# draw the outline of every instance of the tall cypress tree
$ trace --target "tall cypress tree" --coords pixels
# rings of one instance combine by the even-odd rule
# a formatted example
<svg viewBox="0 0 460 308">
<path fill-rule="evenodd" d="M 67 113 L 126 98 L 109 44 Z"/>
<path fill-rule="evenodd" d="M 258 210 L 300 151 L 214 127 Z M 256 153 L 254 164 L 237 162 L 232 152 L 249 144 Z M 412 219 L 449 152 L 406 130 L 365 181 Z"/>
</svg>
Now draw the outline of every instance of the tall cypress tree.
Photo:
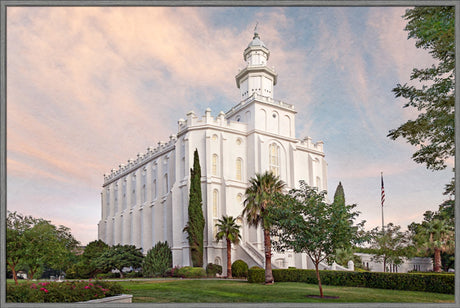
<svg viewBox="0 0 460 308">
<path fill-rule="evenodd" d="M 191 254 L 192 264 L 195 267 L 203 267 L 203 239 L 205 222 L 203 214 L 202 205 L 201 180 L 201 170 L 197 148 L 194 153 L 194 162 L 193 167 L 191 170 L 191 177 L 188 212 L 189 220 L 184 230 L 188 235 L 187 237 L 189 241 Z"/>
<path fill-rule="evenodd" d="M 345 196 L 343 187 L 340 181 L 336 189 L 334 196 L 334 203 L 338 204 L 336 205 L 340 205 L 344 206 L 345 204 Z"/>
</svg>

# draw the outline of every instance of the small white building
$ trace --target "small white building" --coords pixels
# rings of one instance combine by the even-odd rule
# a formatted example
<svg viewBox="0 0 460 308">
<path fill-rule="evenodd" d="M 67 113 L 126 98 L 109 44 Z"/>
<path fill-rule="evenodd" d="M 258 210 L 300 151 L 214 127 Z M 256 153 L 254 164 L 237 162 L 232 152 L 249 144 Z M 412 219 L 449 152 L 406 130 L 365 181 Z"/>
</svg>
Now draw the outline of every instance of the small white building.
<svg viewBox="0 0 460 308">
<path fill-rule="evenodd" d="M 159 142 L 157 146 L 148 148 L 146 153 L 139 154 L 105 175 L 101 197 L 101 219 L 98 225 L 98 238 L 110 245 L 121 244 L 131 244 L 142 248 L 145 253 L 159 241 L 167 241 L 172 248 L 174 266 L 186 266 L 191 264 L 188 241 L 183 230 L 188 220 L 188 201 L 190 181 L 190 170 L 193 166 L 193 154 L 196 148 L 200 156 L 203 209 L 205 219 L 204 252 L 204 264 L 213 263 L 226 266 L 226 251 L 225 240 L 217 243 L 215 239 L 217 220 L 224 215 L 239 217 L 237 221 L 241 225 L 242 241 L 232 249 L 232 260 L 242 259 L 250 266 L 264 266 L 263 235 L 261 228 L 248 227 L 241 215 L 243 209 L 244 193 L 250 178 L 259 173 L 270 170 L 287 184 L 288 188 L 296 187 L 301 179 L 321 190 L 327 190 L 327 167 L 322 141 L 314 143 L 310 137 L 297 139 L 295 131 L 295 109 L 293 105 L 274 99 L 274 89 L 278 76 L 274 69 L 268 66 L 270 51 L 260 39 L 258 33 L 254 33 L 254 37 L 242 54 L 247 66 L 236 75 L 236 84 L 240 92 L 240 101 L 226 112 L 220 111 L 216 117 L 209 108 L 200 116 L 191 111 L 182 119 L 178 120 L 177 132 L 166 142 Z M 291 265 L 300 268 L 315 268 L 307 260 L 305 254 L 286 253 L 282 254 L 274 253 L 272 259 L 274 268 L 286 268 Z"/>
<path fill-rule="evenodd" d="M 410 259 L 404 258 L 403 263 L 398 265 L 390 263 L 386 265 L 386 272 L 405 273 L 412 271 L 425 272 L 432 271 L 433 267 L 432 258 L 416 257 Z M 375 272 L 384 272 L 383 262 L 378 262 L 373 260 L 374 255 L 365 253 L 354 253 L 361 258 L 363 268 L 370 271 Z"/>
</svg>

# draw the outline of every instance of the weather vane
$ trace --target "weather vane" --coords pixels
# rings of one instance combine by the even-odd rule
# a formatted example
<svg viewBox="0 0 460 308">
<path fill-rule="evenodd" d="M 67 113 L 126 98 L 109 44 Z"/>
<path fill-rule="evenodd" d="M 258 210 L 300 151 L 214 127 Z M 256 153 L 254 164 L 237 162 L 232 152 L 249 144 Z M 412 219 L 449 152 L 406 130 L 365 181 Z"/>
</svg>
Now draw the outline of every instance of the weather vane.
<svg viewBox="0 0 460 308">
<path fill-rule="evenodd" d="M 257 32 L 258 21 L 257 21 L 254 29 L 254 33 L 258 33 Z"/>
</svg>

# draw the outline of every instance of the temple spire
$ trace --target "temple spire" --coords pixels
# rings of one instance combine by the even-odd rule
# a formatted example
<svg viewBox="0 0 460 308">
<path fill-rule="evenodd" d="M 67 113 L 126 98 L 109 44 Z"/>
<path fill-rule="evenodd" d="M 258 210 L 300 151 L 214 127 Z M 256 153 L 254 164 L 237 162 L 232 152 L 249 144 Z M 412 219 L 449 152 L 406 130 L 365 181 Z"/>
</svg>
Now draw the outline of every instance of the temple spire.
<svg viewBox="0 0 460 308">
<path fill-rule="evenodd" d="M 254 35 L 253 39 L 258 38 L 260 38 L 258 33 L 257 30 L 258 25 L 258 21 L 257 20 L 254 30 Z"/>
</svg>

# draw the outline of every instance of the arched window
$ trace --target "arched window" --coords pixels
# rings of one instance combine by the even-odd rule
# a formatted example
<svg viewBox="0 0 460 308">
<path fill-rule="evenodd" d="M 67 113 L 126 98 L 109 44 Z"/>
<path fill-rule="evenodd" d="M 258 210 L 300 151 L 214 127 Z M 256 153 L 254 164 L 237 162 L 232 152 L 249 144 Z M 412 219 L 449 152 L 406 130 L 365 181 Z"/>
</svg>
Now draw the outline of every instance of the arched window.
<svg viewBox="0 0 460 308">
<path fill-rule="evenodd" d="M 123 210 L 127 208 L 127 181 L 126 177 L 125 177 L 122 184 L 122 204 Z"/>
<path fill-rule="evenodd" d="M 217 189 L 214 189 L 213 192 L 212 208 L 213 214 L 213 238 L 214 242 L 216 240 L 215 238 L 218 231 L 218 229 L 216 225 L 218 222 L 218 209 L 219 197 L 219 193 Z"/>
<path fill-rule="evenodd" d="M 114 214 L 118 212 L 118 183 L 116 183 L 114 187 Z"/>
<path fill-rule="evenodd" d="M 275 176 L 279 176 L 280 174 L 280 148 L 277 144 L 273 143 L 269 145 L 269 169 Z"/>
<path fill-rule="evenodd" d="M 236 196 L 236 200 L 238 204 L 241 204 L 242 202 L 242 194 L 240 193 Z"/>
<path fill-rule="evenodd" d="M 152 200 L 155 200 L 157 197 L 157 171 L 156 164 L 154 164 L 152 170 L 152 192 Z"/>
<path fill-rule="evenodd" d="M 144 168 L 142 172 L 141 181 L 141 203 L 145 203 L 146 201 L 146 169 Z"/>
<path fill-rule="evenodd" d="M 242 179 L 242 160 L 241 158 L 237 158 L 236 161 L 236 180 L 237 180 L 241 181 Z"/>
<path fill-rule="evenodd" d="M 110 216 L 110 190 L 108 187 L 106 190 L 106 217 Z"/>
<path fill-rule="evenodd" d="M 216 176 L 217 174 L 217 166 L 218 158 L 217 154 L 213 154 L 212 157 L 212 175 Z"/>
<path fill-rule="evenodd" d="M 221 265 L 221 261 L 220 257 L 216 257 L 214 263 L 217 265 Z"/>
<path fill-rule="evenodd" d="M 218 191 L 219 190 L 215 189 L 213 191 L 213 209 L 213 217 L 218 217 Z"/>
<path fill-rule="evenodd" d="M 163 185 L 164 189 L 164 194 L 167 194 L 169 191 L 169 185 L 168 176 L 167 172 L 164 176 L 164 181 Z"/>
<path fill-rule="evenodd" d="M 131 207 L 132 207 L 136 205 L 136 187 L 137 183 L 136 180 L 136 176 L 134 173 L 132 176 L 132 190 Z"/>
</svg>

